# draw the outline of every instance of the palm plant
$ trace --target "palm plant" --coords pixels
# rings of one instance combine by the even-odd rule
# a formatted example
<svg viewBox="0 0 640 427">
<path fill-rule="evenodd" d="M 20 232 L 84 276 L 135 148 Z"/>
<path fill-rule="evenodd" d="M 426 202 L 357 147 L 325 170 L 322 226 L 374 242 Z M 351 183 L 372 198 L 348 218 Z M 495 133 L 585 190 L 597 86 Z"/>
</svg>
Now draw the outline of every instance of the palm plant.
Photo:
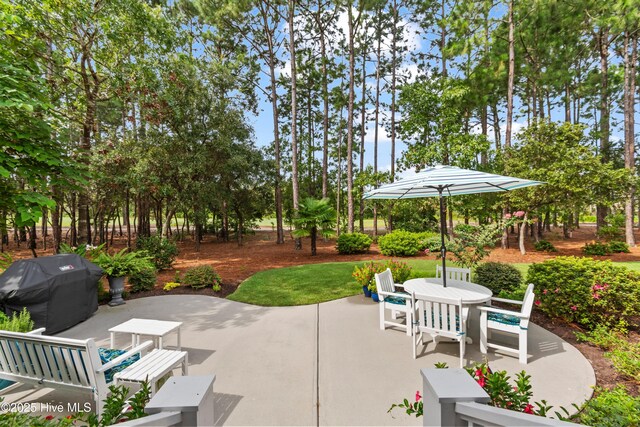
<svg viewBox="0 0 640 427">
<path fill-rule="evenodd" d="M 311 255 L 316 256 L 316 244 L 318 231 L 324 237 L 329 237 L 333 235 L 336 216 L 335 210 L 329 203 L 329 199 L 319 199 L 307 198 L 301 202 L 300 201 L 297 217 L 292 220 L 296 228 L 293 234 L 296 237 L 311 237 Z"/>
</svg>

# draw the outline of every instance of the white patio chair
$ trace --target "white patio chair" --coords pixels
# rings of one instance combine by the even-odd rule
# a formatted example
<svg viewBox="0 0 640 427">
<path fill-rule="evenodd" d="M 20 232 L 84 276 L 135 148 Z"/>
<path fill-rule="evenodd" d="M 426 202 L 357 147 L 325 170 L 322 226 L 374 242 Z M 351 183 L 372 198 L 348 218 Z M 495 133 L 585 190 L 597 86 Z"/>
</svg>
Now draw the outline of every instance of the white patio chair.
<svg viewBox="0 0 640 427">
<path fill-rule="evenodd" d="M 446 267 L 447 280 L 456 280 L 460 281 L 471 282 L 471 268 L 450 267 Z M 436 278 L 442 278 L 442 265 L 436 265 Z"/>
<path fill-rule="evenodd" d="M 396 287 L 401 285 L 394 283 L 393 277 L 390 269 L 386 269 L 384 272 L 375 274 L 376 286 L 380 301 L 379 305 L 380 315 L 380 329 L 385 330 L 387 325 L 399 327 L 405 329 L 408 336 L 412 335 L 411 334 L 412 314 L 411 297 L 407 292 L 397 292 Z M 405 321 L 405 325 L 399 322 L 389 321 L 385 319 L 385 310 L 391 310 L 392 320 L 397 320 L 399 313 L 404 313 Z"/>
<path fill-rule="evenodd" d="M 458 341 L 460 346 L 460 368 L 464 367 L 464 361 L 466 338 L 466 324 L 468 319 L 469 311 L 469 307 L 463 307 L 460 299 L 444 298 L 440 298 L 412 293 L 411 297 L 417 319 L 414 323 L 414 328 L 412 342 L 413 354 L 414 360 L 417 355 L 417 347 L 419 344 L 426 345 L 423 338 L 424 333 L 432 337 L 433 342 L 437 345 L 437 338 L 442 337 L 452 339 Z"/>
<path fill-rule="evenodd" d="M 482 306 L 478 307 L 481 312 L 480 321 L 480 349 L 483 354 L 486 354 L 489 347 L 504 351 L 518 355 L 520 364 L 527 364 L 528 353 L 527 352 L 528 332 L 528 327 L 535 296 L 533 291 L 534 285 L 529 283 L 523 301 L 519 301 L 499 298 L 492 298 L 492 301 L 502 302 L 512 304 L 521 305 L 521 309 L 519 312 L 502 309 L 490 306 Z M 488 342 L 492 330 L 518 335 L 518 348 L 506 347 L 508 346 Z"/>
</svg>

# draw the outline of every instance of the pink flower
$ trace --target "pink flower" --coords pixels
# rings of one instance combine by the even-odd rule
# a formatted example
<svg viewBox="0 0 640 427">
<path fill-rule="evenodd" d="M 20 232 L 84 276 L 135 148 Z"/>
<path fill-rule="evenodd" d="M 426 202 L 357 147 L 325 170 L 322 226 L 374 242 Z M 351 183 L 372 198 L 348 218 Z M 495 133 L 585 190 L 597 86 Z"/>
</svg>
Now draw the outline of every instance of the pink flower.
<svg viewBox="0 0 640 427">
<path fill-rule="evenodd" d="M 517 392 L 518 390 L 518 389 L 515 385 L 513 388 L 514 392 Z"/>
<path fill-rule="evenodd" d="M 554 292 L 557 293 L 561 292 L 560 291 L 559 287 L 558 289 L 557 287 Z"/>
<path fill-rule="evenodd" d="M 45 420 L 52 420 L 54 417 L 51 415 L 47 415 L 45 418 Z"/>
<path fill-rule="evenodd" d="M 419 391 L 416 391 L 415 400 L 417 402 L 423 397 L 421 396 Z"/>
<path fill-rule="evenodd" d="M 480 378 L 484 377 L 484 375 L 481 369 L 477 369 L 475 372 L 475 375 Z"/>
<path fill-rule="evenodd" d="M 431 252 L 430 251 L 428 248 L 424 250 L 425 255 L 427 255 Z"/>
<path fill-rule="evenodd" d="M 512 215 L 510 213 L 506 213 L 508 214 L 505 214 L 505 218 L 507 219 L 511 219 Z"/>
<path fill-rule="evenodd" d="M 525 213 L 524 211 L 518 211 L 513 214 L 513 215 L 518 218 L 524 217 Z"/>
<path fill-rule="evenodd" d="M 484 388 L 486 384 L 485 378 L 483 377 L 479 379 L 478 378 L 477 382 L 480 386 Z"/>
<path fill-rule="evenodd" d="M 600 295 L 596 292 L 595 293 L 594 292 L 592 296 L 595 300 L 599 300 L 600 299 Z"/>
<path fill-rule="evenodd" d="M 544 289 L 543 292 L 544 296 L 545 295 L 548 293 L 547 289 Z"/>
<path fill-rule="evenodd" d="M 529 414 L 533 414 L 533 406 L 531 404 L 527 404 L 524 409 L 523 412 Z"/>
<path fill-rule="evenodd" d="M 533 303 L 537 306 L 540 306 L 541 305 L 541 301 L 540 300 L 537 300 Z"/>
<path fill-rule="evenodd" d="M 577 311 L 577 307 L 578 306 L 574 305 L 570 307 L 572 311 Z"/>
</svg>

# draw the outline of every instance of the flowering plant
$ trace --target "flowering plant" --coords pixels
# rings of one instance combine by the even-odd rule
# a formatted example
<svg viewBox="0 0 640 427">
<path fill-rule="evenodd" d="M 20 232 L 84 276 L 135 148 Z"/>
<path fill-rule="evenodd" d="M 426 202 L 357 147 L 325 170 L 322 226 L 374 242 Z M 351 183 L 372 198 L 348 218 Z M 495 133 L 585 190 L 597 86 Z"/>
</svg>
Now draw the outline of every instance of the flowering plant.
<svg viewBox="0 0 640 427">
<path fill-rule="evenodd" d="M 415 402 L 410 402 L 405 398 L 402 403 L 396 404 L 392 404 L 392 405 L 387 412 L 391 412 L 395 407 L 403 408 L 408 415 L 415 415 L 415 417 L 423 416 L 423 404 L 422 397 L 419 391 L 416 391 L 415 398 Z"/>
<path fill-rule="evenodd" d="M 515 384 L 511 386 L 510 379 L 506 371 L 499 371 L 493 372 L 490 368 L 487 362 L 481 364 L 477 364 L 472 367 L 465 368 L 472 377 L 487 393 L 491 400 L 488 405 L 497 407 L 540 416 L 546 416 L 547 412 L 552 408 L 543 400 L 533 404 L 530 402 L 532 395 L 530 380 L 531 377 L 522 371 L 516 375 Z M 387 412 L 391 412 L 396 407 L 404 409 L 407 414 L 418 417 L 423 415 L 423 405 L 422 396 L 416 390 L 415 401 L 411 402 L 405 398 L 402 403 L 392 405 Z M 446 363 L 437 363 L 436 368 L 447 368 Z"/>
<path fill-rule="evenodd" d="M 391 270 L 395 283 L 402 283 L 407 280 L 411 272 L 411 268 L 405 262 L 392 260 L 389 260 L 385 262 L 368 262 L 362 265 L 362 267 L 355 267 L 354 272 L 351 274 L 358 284 L 362 286 L 367 286 L 372 292 L 376 292 L 375 274 L 383 272 L 388 268 Z"/>
</svg>

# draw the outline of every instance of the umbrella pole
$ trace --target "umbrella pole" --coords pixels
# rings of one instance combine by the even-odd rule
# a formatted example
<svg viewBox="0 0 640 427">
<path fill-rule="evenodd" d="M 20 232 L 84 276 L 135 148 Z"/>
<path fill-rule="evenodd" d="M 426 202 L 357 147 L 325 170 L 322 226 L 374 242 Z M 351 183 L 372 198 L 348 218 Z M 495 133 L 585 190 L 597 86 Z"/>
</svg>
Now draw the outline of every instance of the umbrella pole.
<svg viewBox="0 0 640 427">
<path fill-rule="evenodd" d="M 440 211 L 440 216 L 441 238 L 441 247 L 442 269 L 442 277 L 443 287 L 446 287 L 446 248 L 445 241 L 446 219 L 446 215 L 445 211 L 444 200 L 442 192 L 442 188 L 437 189 L 439 193 Z"/>
</svg>

